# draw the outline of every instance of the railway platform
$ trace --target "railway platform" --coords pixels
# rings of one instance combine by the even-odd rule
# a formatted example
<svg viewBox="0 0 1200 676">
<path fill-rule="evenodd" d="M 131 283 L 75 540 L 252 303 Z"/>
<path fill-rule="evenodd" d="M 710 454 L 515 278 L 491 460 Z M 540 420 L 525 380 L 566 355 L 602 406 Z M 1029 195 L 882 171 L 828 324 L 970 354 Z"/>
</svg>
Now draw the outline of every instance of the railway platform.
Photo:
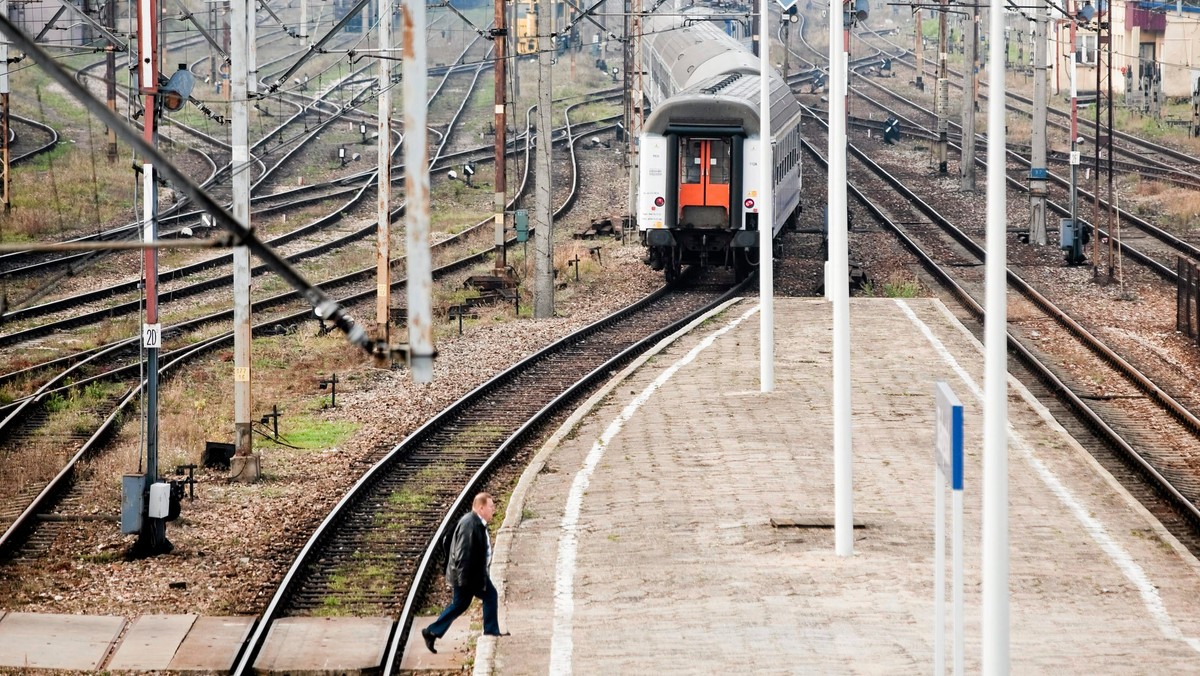
<svg viewBox="0 0 1200 676">
<path fill-rule="evenodd" d="M 981 671 L 980 543 L 983 350 L 978 341 L 935 299 L 854 299 L 851 306 L 855 548 L 851 557 L 834 552 L 831 381 L 831 306 L 820 300 L 776 299 L 776 389 L 770 394 L 759 393 L 758 318 L 751 300 L 735 304 L 634 367 L 589 402 L 548 442 L 517 486 L 498 535 L 491 575 L 501 591 L 500 625 L 511 637 L 480 637 L 474 657 L 475 674 L 712 673 L 930 673 L 934 662 L 934 386 L 945 380 L 963 402 L 965 418 L 965 663 L 967 674 Z M 1022 386 L 1009 381 L 1011 673 L 1185 673 L 1200 665 L 1200 565 L 1078 445 Z"/>
<path fill-rule="evenodd" d="M 928 299 L 853 299 L 851 303 L 855 548 L 850 558 L 834 552 L 830 305 L 818 299 L 776 299 L 776 389 L 759 393 L 757 303 L 739 300 L 665 341 L 612 379 L 549 438 L 504 504 L 491 571 L 500 595 L 501 638 L 479 636 L 477 604 L 430 655 L 418 633 L 432 618 L 416 619 L 401 667 L 409 672 L 474 670 L 475 674 L 710 673 L 930 673 L 933 665 L 934 383 L 945 380 L 963 402 L 965 414 L 965 668 L 980 672 L 980 552 L 982 347 L 939 301 Z M 1191 673 L 1200 662 L 1200 564 L 1073 440 L 1024 388 L 1010 380 L 1011 673 Z M 33 668 L 227 673 L 255 618 L 46 616 L 0 610 L 0 671 Z M 255 666 L 256 673 L 370 673 L 377 670 L 394 618 L 295 618 L 269 639 Z"/>
</svg>

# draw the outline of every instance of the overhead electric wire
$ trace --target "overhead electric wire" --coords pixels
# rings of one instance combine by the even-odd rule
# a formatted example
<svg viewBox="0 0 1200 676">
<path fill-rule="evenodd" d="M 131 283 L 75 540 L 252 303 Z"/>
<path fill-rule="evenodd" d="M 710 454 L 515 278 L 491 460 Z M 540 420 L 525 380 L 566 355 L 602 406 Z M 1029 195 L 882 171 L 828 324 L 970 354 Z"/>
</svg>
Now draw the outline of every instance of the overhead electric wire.
<svg viewBox="0 0 1200 676">
<path fill-rule="evenodd" d="M 320 317 L 331 321 L 345 334 L 351 343 L 373 354 L 390 353 L 390 347 L 371 339 L 365 328 L 353 320 L 342 306 L 310 282 L 270 247 L 263 243 L 252 230 L 245 227 L 230 213 L 190 179 L 183 171 L 176 167 L 139 133 L 128 126 L 102 102 L 96 99 L 64 69 L 52 59 L 26 34 L 12 23 L 8 16 L 0 16 L 0 30 L 19 48 L 43 65 L 44 72 L 81 102 L 92 115 L 96 116 L 164 174 L 200 208 L 207 212 L 231 233 L 231 244 L 246 246 L 268 266 L 294 288 L 313 306 Z"/>
</svg>

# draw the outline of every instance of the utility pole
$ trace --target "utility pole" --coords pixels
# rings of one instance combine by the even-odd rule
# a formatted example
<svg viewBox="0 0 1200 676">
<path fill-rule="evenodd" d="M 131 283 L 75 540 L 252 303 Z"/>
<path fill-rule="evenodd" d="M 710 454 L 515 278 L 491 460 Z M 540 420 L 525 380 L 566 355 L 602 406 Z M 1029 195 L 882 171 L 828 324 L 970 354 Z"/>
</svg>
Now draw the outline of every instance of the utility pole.
<svg viewBox="0 0 1200 676">
<path fill-rule="evenodd" d="M 495 180 L 493 208 L 494 212 L 495 244 L 494 264 L 497 275 L 501 274 L 507 266 L 505 245 L 506 170 L 506 39 L 508 32 L 505 13 L 504 0 L 494 0 L 494 52 L 495 56 L 494 69 L 494 121 L 495 131 L 494 148 Z"/>
<path fill-rule="evenodd" d="M 145 301 L 145 315 L 142 331 L 142 345 L 146 356 L 145 423 L 146 462 L 144 490 L 146 497 L 158 478 L 158 352 L 161 341 L 161 327 L 158 316 L 157 247 L 145 247 L 143 254 Z M 157 42 L 158 6 L 156 0 L 139 0 L 137 4 L 139 85 L 143 98 L 143 120 L 144 140 L 153 147 L 157 141 L 158 48 Z M 145 157 L 142 167 L 143 208 L 142 213 L 143 241 L 150 244 L 157 239 L 157 184 L 154 165 Z M 152 555 L 169 551 L 171 546 L 166 537 L 164 520 L 145 514 L 135 547 L 141 554 Z"/>
<path fill-rule="evenodd" d="M 632 0 L 633 8 L 631 23 L 631 33 L 628 37 L 632 54 L 632 77 L 633 86 L 629 94 L 630 100 L 630 116 L 627 143 L 630 161 L 630 225 L 636 219 L 640 187 L 640 167 L 639 140 L 643 125 L 644 98 L 643 91 L 643 64 L 641 48 L 641 36 L 643 29 L 643 9 L 642 0 Z"/>
<path fill-rule="evenodd" d="M 231 461 L 231 477 L 242 482 L 257 482 L 261 473 L 259 456 L 253 453 L 252 418 L 252 366 L 251 362 L 252 340 L 250 313 L 251 265 L 249 247 L 237 246 L 233 249 L 234 339 L 234 420 L 235 454 Z M 232 161 L 231 165 L 232 213 L 235 219 L 247 229 L 251 228 L 250 203 L 251 168 L 248 135 L 249 111 L 250 25 L 253 15 L 249 8 L 255 0 L 231 0 L 230 35 L 230 84 Z"/>
<path fill-rule="evenodd" d="M 948 28 L 947 24 L 948 0 L 940 0 L 941 9 L 939 15 L 939 44 L 936 104 L 938 141 L 937 146 L 937 158 L 938 172 L 942 174 L 948 173 L 948 117 L 949 113 L 948 86 Z"/>
<path fill-rule="evenodd" d="M 392 106 L 391 73 L 392 40 L 391 35 L 392 13 L 391 0 L 380 0 L 380 11 L 378 27 L 381 56 L 377 61 L 379 90 L 377 120 L 377 290 L 376 294 L 377 306 L 376 339 L 385 345 L 390 345 L 391 267 L 390 197 L 391 177 L 391 110 Z M 392 355 L 387 351 L 378 351 L 373 364 L 379 368 L 390 368 Z"/>
<path fill-rule="evenodd" d="M 977 80 L 979 29 L 979 5 L 973 5 L 969 31 L 963 32 L 969 44 L 969 48 L 964 50 L 964 59 L 963 78 L 961 162 L 960 160 L 961 191 L 974 192 L 976 188 L 976 173 L 975 114 L 977 98 L 975 84 Z"/>
<path fill-rule="evenodd" d="M 1047 30 L 1048 20 L 1046 0 L 1039 0 L 1036 7 L 1033 54 L 1034 60 L 1034 103 L 1032 115 L 1031 157 L 1030 170 L 1030 241 L 1036 245 L 1044 246 L 1048 243 L 1046 218 L 1047 180 L 1046 134 L 1047 112 Z"/>
<path fill-rule="evenodd" d="M 105 48 L 105 74 L 106 96 L 108 108 L 115 113 L 116 109 L 116 92 L 115 45 L 110 42 Z M 107 158 L 110 164 L 116 161 L 118 153 L 116 131 L 111 128 L 107 128 Z M 115 34 L 116 31 L 116 19 L 117 15 L 115 2 L 107 2 L 105 6 L 106 24 Z M 215 71 L 212 76 L 215 78 Z"/>
<path fill-rule="evenodd" d="M 297 33 L 299 38 L 308 39 L 308 21 L 307 17 L 308 7 L 308 0 L 300 0 L 300 21 Z"/>
<path fill-rule="evenodd" d="M 10 116 L 10 97 L 8 64 L 9 50 L 8 41 L 6 37 L 0 43 L 0 110 L 0 156 L 2 162 L 2 175 L 0 179 L 3 207 L 3 213 L 8 214 L 11 210 L 11 175 L 9 138 Z M 0 0 L 0 12 L 7 18 L 9 4 L 7 0 Z"/>
<path fill-rule="evenodd" d="M 401 21 L 403 52 L 402 76 L 403 80 L 405 185 L 407 200 L 405 219 L 407 234 L 406 242 L 409 352 L 409 365 L 414 383 L 432 382 L 434 356 L 432 304 L 432 260 L 430 246 L 430 195 L 427 114 L 427 75 L 426 10 L 425 0 L 403 0 Z"/>
<path fill-rule="evenodd" d="M 914 50 L 916 61 L 916 73 L 915 86 L 920 91 L 924 92 L 924 81 L 923 77 L 924 73 L 923 36 L 923 24 L 921 10 L 919 7 L 915 9 L 914 17 L 915 23 L 915 41 Z"/>
<path fill-rule="evenodd" d="M 551 158 L 551 141 L 553 120 L 551 107 L 552 89 L 551 62 L 553 55 L 553 47 L 550 42 L 551 0 L 538 0 L 539 8 L 537 19 L 537 44 L 539 66 L 538 91 L 538 107 L 535 203 L 536 218 L 535 245 L 535 257 L 534 316 L 538 318 L 548 318 L 554 315 L 553 242 L 551 204 L 552 169 Z"/>
</svg>

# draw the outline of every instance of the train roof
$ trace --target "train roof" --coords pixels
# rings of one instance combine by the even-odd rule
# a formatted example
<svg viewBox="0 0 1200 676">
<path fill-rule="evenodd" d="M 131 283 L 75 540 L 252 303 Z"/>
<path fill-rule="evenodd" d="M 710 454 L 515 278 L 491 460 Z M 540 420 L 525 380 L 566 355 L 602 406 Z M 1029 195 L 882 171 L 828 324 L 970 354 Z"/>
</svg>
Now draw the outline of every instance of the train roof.
<svg viewBox="0 0 1200 676">
<path fill-rule="evenodd" d="M 705 15 L 677 16 L 653 17 L 647 24 L 647 35 L 643 40 L 647 67 L 655 79 L 663 83 L 652 98 L 652 103 L 658 103 L 653 99 L 684 90 L 711 77 L 732 73 L 758 73 L 760 61 L 744 45 L 727 34 L 714 22 L 693 18 Z"/>
<path fill-rule="evenodd" d="M 669 127 L 716 126 L 727 128 L 740 128 L 748 136 L 760 135 L 760 78 L 758 74 L 733 73 L 709 78 L 686 89 L 660 103 L 647 119 L 643 128 L 646 133 L 664 134 Z M 773 73 L 770 79 L 769 97 L 770 101 L 772 136 L 795 124 L 801 113 L 800 105 L 790 88 L 779 76 Z"/>
</svg>

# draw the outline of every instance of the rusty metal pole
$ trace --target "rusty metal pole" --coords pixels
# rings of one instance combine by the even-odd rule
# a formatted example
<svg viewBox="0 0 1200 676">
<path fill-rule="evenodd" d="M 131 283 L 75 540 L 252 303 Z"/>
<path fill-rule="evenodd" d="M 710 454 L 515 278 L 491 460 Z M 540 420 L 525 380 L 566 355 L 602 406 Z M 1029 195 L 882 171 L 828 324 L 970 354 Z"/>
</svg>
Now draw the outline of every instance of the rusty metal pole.
<svg viewBox="0 0 1200 676">
<path fill-rule="evenodd" d="M 402 76 L 404 84 L 404 131 L 405 184 L 407 201 L 405 216 L 407 235 L 406 243 L 409 350 L 409 364 L 414 382 L 423 383 L 432 381 L 434 353 L 432 322 L 432 268 L 430 246 L 430 188 L 426 112 L 427 90 L 426 11 L 425 0 L 404 0 L 401 14 L 403 55 Z"/>
<path fill-rule="evenodd" d="M 11 210 L 11 184 L 10 161 L 9 129 L 10 121 L 10 97 L 8 65 L 9 48 L 7 39 L 3 39 L 0 43 L 0 110 L 0 156 L 2 176 L 0 176 L 1 192 L 0 198 L 3 204 L 3 213 L 8 214 Z M 4 16 L 8 15 L 8 0 L 0 0 L 0 11 Z"/>
<path fill-rule="evenodd" d="M 924 91 L 924 77 L 923 30 L 923 21 L 919 5 L 914 11 L 914 19 L 916 27 L 915 32 L 915 40 L 914 49 L 916 61 L 916 75 L 914 83 L 919 91 Z"/>
<path fill-rule="evenodd" d="M 241 481 L 254 482 L 261 476 L 259 457 L 253 453 L 252 419 L 252 368 L 251 357 L 252 343 L 250 303 L 251 266 L 249 247 L 238 246 L 233 249 L 234 341 L 234 418 L 235 456 L 231 463 L 231 477 Z M 231 0 L 230 43 L 231 69 L 228 89 L 231 103 L 232 179 L 232 216 L 245 227 L 251 227 L 250 202 L 251 166 L 248 141 L 250 69 L 249 47 L 250 35 L 248 24 L 254 19 L 250 6 L 256 0 Z"/>
<path fill-rule="evenodd" d="M 392 94 L 391 90 L 392 8 L 390 1 L 380 2 L 380 13 L 378 25 L 381 56 L 377 61 L 380 92 L 378 100 L 377 129 L 377 152 L 378 160 L 377 179 L 377 302 L 376 339 L 390 346 L 391 266 L 390 197 L 391 175 L 391 124 Z M 391 356 L 389 352 L 381 351 L 375 354 L 374 365 L 380 368 L 390 368 Z"/>
<path fill-rule="evenodd" d="M 108 107 L 111 111 L 116 112 L 116 88 L 115 45 L 110 43 L 106 48 L 105 63 L 105 72 L 106 96 Z M 116 161 L 118 153 L 116 130 L 110 127 L 107 131 L 107 159 L 111 163 Z M 107 2 L 105 8 L 108 27 L 115 32 L 116 28 L 116 2 Z M 215 72 L 213 76 L 215 81 Z"/>
<path fill-rule="evenodd" d="M 158 316 L 157 261 L 157 248 L 147 247 L 144 251 L 145 318 L 142 328 L 142 346 L 146 355 L 145 424 L 146 462 L 144 486 L 147 493 L 157 480 L 158 450 L 158 352 L 161 342 L 161 327 Z M 143 95 L 144 115 L 144 140 L 152 146 L 156 144 L 156 105 L 158 66 L 157 29 L 158 8 L 156 0 L 139 0 L 137 7 L 138 17 L 138 44 L 139 90 Z M 146 159 L 142 167 L 143 209 L 143 242 L 157 241 L 157 184 L 154 165 Z M 145 515 L 136 548 L 144 554 L 157 554 L 166 550 L 165 520 Z"/>
<path fill-rule="evenodd" d="M 504 0 L 495 0 L 494 9 L 494 52 L 495 57 L 494 74 L 494 95 L 495 135 L 494 156 L 495 172 L 494 205 L 495 244 L 494 265 L 498 275 L 507 267 L 505 243 L 506 178 L 506 117 L 505 113 L 506 101 L 506 42 L 507 30 Z"/>
</svg>

